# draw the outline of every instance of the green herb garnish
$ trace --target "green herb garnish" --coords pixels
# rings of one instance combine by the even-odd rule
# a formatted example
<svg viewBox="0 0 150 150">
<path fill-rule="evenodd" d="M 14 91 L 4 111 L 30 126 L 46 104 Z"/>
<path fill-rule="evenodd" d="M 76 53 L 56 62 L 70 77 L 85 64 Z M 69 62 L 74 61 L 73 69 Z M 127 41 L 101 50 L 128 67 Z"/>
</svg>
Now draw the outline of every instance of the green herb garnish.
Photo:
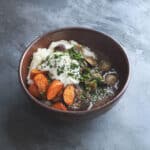
<svg viewBox="0 0 150 150">
<path fill-rule="evenodd" d="M 57 75 L 59 75 L 63 73 L 64 71 L 64 67 L 66 66 L 59 67 L 58 65 L 57 71 Z"/>
<path fill-rule="evenodd" d="M 68 49 L 69 54 L 71 58 L 77 60 L 78 61 L 82 61 L 83 59 L 83 58 L 82 54 L 78 51 L 75 50 L 75 47 L 70 48 L 72 49 Z"/>
<path fill-rule="evenodd" d="M 69 72 L 68 75 L 69 76 L 73 77 L 74 75 L 74 74 Z"/>
<path fill-rule="evenodd" d="M 74 63 L 71 63 L 71 64 L 70 68 L 73 69 L 78 68 L 78 65 Z"/>
<path fill-rule="evenodd" d="M 64 55 L 61 54 L 55 54 L 54 56 L 54 60 L 55 59 L 59 58 Z"/>
</svg>

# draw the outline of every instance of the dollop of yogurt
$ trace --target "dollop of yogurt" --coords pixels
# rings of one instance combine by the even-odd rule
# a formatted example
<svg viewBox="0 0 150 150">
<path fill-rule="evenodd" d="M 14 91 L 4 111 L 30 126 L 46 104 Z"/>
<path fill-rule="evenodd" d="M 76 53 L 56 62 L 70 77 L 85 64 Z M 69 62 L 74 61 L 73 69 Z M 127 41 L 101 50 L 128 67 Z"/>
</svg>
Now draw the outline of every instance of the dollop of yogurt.
<svg viewBox="0 0 150 150">
<path fill-rule="evenodd" d="M 78 62 L 78 61 L 71 59 L 69 54 L 68 53 L 60 52 L 53 52 L 45 62 L 38 66 L 38 69 L 44 71 L 48 71 L 50 75 L 51 78 L 54 79 L 60 80 L 64 85 L 73 84 L 77 84 L 79 83 L 80 75 L 80 66 Z"/>
<path fill-rule="evenodd" d="M 70 55 L 67 52 L 67 50 L 72 48 L 72 47 L 81 45 L 77 43 L 78 42 L 72 40 L 68 41 L 64 40 L 59 40 L 61 41 L 57 41 L 51 42 L 51 43 L 48 48 L 49 49 L 43 48 L 38 48 L 36 52 L 33 53 L 33 57 L 31 63 L 29 67 L 29 72 L 27 78 L 27 82 L 28 84 L 32 84 L 33 82 L 31 78 L 30 79 L 30 74 L 32 69 L 37 69 L 42 71 L 46 71 L 48 72 L 51 79 L 56 79 L 61 81 L 64 85 L 71 84 L 79 84 L 80 76 L 80 65 L 78 61 L 74 59 L 71 59 Z M 92 56 L 90 57 L 96 58 L 95 54 L 87 47 L 82 47 L 82 52 L 85 57 L 87 57 Z M 66 50 L 65 52 L 59 51 L 55 51 L 55 47 L 60 45 L 62 45 L 64 46 Z"/>
</svg>

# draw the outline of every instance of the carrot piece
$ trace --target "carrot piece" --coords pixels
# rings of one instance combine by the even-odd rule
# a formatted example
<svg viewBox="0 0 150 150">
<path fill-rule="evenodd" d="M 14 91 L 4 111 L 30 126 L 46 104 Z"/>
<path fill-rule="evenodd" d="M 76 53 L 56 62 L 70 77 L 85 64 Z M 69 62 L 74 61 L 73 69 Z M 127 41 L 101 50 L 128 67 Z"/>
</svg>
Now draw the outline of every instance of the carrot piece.
<svg viewBox="0 0 150 150">
<path fill-rule="evenodd" d="M 35 97 L 39 97 L 40 95 L 40 94 L 36 85 L 33 83 L 34 84 L 30 84 L 28 88 L 29 91 L 31 95 Z"/>
<path fill-rule="evenodd" d="M 75 95 L 75 89 L 73 85 L 68 85 L 65 89 L 63 94 L 64 102 L 68 105 L 72 105 L 74 101 Z"/>
<path fill-rule="evenodd" d="M 37 69 L 32 69 L 30 75 L 31 80 L 32 79 L 38 74 L 39 74 L 44 72 Z"/>
<path fill-rule="evenodd" d="M 48 85 L 48 80 L 45 75 L 44 75 L 40 73 L 36 75 L 33 79 L 34 82 L 38 89 L 40 93 L 42 93 L 46 92 Z"/>
<path fill-rule="evenodd" d="M 64 86 L 62 82 L 58 80 L 53 80 L 49 86 L 47 93 L 47 99 L 49 100 L 53 100 L 62 90 Z"/>
<path fill-rule="evenodd" d="M 57 109 L 66 111 L 67 109 L 65 105 L 61 102 L 58 102 L 54 104 L 53 103 L 52 107 Z"/>
</svg>

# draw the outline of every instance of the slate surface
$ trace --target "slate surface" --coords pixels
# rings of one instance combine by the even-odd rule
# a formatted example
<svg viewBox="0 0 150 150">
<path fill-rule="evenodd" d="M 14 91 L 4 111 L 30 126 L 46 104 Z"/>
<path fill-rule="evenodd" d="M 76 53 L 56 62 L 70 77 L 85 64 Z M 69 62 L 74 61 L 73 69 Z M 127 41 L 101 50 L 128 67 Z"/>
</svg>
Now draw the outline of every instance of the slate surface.
<svg viewBox="0 0 150 150">
<path fill-rule="evenodd" d="M 150 79 L 149 81 L 150 59 L 150 2 L 143 0 L 100 0 L 81 0 L 72 1 L 74 0 L 61 1 L 57 0 L 53 1 L 47 0 L 28 0 L 24 1 L 18 0 L 1 0 L 0 5 L 0 86 L 0 149 L 5 150 L 79 150 L 150 150 Z M 130 85 L 124 96 L 122 97 L 120 102 L 110 111 L 104 115 L 90 121 L 72 123 L 53 121 L 44 114 L 35 109 L 28 100 L 28 98 L 22 90 L 18 80 L 18 66 L 20 58 L 26 46 L 38 36 L 47 31 L 67 26 L 80 26 L 89 27 L 106 33 L 114 38 L 125 47 L 129 57 L 132 71 Z"/>
</svg>

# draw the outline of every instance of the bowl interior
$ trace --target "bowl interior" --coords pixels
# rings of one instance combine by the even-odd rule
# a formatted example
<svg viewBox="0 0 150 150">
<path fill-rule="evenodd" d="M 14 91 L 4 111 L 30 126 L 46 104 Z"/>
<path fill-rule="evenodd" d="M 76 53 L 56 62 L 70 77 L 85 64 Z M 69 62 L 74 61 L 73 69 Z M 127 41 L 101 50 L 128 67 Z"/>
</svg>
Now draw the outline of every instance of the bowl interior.
<svg viewBox="0 0 150 150">
<path fill-rule="evenodd" d="M 29 94 L 26 88 L 26 79 L 28 72 L 28 66 L 31 60 L 32 55 L 37 49 L 38 48 L 47 48 L 52 41 L 63 40 L 74 40 L 80 43 L 89 47 L 93 51 L 94 51 L 99 58 L 103 57 L 102 53 L 107 58 L 105 59 L 109 59 L 113 66 L 117 71 L 119 75 L 119 81 L 120 79 L 119 87 L 118 91 L 117 91 L 115 96 L 112 99 L 120 93 L 122 92 L 123 94 L 123 90 L 127 81 L 128 81 L 129 71 L 129 65 L 127 57 L 122 48 L 119 44 L 118 44 L 111 38 L 102 33 L 88 29 L 82 28 L 65 28 L 67 29 L 62 29 L 52 32 L 50 32 L 44 35 L 32 42 L 30 46 L 28 47 L 23 55 L 20 65 L 20 71 L 21 81 L 27 93 Z"/>
</svg>

